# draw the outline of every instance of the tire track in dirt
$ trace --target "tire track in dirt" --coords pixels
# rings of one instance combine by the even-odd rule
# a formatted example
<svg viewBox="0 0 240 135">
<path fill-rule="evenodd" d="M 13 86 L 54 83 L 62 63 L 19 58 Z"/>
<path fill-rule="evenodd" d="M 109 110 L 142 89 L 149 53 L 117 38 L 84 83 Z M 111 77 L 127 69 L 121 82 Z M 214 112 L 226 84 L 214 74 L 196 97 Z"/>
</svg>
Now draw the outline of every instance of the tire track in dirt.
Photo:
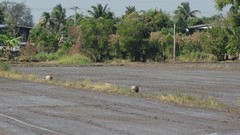
<svg viewBox="0 0 240 135">
<path fill-rule="evenodd" d="M 44 131 L 48 133 L 61 135 L 63 135 L 55 131 L 45 128 L 34 125 L 23 121 L 15 118 L 11 116 L 0 113 L 0 117 L 3 117 L 8 119 L 12 121 L 14 121 L 22 125 L 33 128 Z"/>
</svg>

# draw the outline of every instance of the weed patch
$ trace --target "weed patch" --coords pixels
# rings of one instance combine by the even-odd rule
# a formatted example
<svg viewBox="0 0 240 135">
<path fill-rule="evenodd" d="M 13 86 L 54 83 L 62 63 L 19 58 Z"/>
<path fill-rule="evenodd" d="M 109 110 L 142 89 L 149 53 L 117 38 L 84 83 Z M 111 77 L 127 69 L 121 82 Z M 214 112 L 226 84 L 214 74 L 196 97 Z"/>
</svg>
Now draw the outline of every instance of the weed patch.
<svg viewBox="0 0 240 135">
<path fill-rule="evenodd" d="M 209 108 L 221 110 L 225 108 L 225 106 L 224 104 L 217 101 L 214 97 L 210 97 L 206 99 L 200 99 L 191 95 L 186 94 L 186 95 L 179 93 L 175 93 L 177 94 L 158 94 L 151 96 L 153 97 L 151 98 L 158 99 L 164 102 L 168 102 L 185 106 L 192 107 L 205 108 Z"/>
<path fill-rule="evenodd" d="M 182 55 L 178 57 L 177 56 L 177 61 L 182 62 L 215 62 L 217 61 L 217 57 L 211 54 L 200 52 L 190 52 L 192 53 L 187 53 Z"/>
<path fill-rule="evenodd" d="M 85 56 L 77 54 L 75 55 L 69 56 L 65 55 L 61 57 L 61 58 L 57 60 L 57 63 L 62 64 L 71 64 L 84 65 L 91 64 L 91 60 Z"/>
<path fill-rule="evenodd" d="M 11 67 L 9 64 L 2 62 L 0 62 L 0 71 L 9 71 Z"/>
</svg>

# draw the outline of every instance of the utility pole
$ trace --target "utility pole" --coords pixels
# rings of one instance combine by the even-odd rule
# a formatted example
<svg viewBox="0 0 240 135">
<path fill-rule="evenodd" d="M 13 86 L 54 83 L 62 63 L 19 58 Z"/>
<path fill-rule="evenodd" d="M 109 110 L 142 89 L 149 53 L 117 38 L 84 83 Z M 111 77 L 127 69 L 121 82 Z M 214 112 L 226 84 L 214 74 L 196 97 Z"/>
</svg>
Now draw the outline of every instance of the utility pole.
<svg viewBox="0 0 240 135">
<path fill-rule="evenodd" d="M 177 61 L 176 60 L 176 25 L 174 23 L 174 38 L 173 36 L 174 40 L 173 51 L 173 62 Z"/>
<path fill-rule="evenodd" d="M 74 6 L 71 8 L 70 9 L 75 11 L 74 20 L 74 25 L 76 25 L 77 17 L 77 10 L 81 9 L 80 8 L 76 6 Z"/>
</svg>

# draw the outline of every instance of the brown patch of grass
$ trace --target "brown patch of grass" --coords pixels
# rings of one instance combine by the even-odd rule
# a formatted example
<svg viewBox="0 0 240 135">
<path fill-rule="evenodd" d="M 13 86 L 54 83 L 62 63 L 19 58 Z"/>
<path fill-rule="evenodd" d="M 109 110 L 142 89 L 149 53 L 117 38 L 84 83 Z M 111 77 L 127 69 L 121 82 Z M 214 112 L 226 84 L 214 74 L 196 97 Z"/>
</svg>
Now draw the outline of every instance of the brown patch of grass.
<svg viewBox="0 0 240 135">
<path fill-rule="evenodd" d="M 168 102 L 181 105 L 190 107 L 207 108 L 215 109 L 220 110 L 222 110 L 227 106 L 222 103 L 218 102 L 215 97 L 211 97 L 204 99 L 200 99 L 191 95 L 184 94 L 178 93 L 176 94 L 157 94 L 152 96 L 152 98 L 160 100 L 164 102 Z"/>
</svg>

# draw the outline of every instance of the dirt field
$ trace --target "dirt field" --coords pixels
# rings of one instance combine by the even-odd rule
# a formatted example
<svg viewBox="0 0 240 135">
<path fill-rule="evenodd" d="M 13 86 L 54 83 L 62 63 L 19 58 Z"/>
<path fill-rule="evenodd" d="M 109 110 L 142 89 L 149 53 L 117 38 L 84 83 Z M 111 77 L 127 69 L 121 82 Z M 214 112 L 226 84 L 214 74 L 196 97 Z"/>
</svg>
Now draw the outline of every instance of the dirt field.
<svg viewBox="0 0 240 135">
<path fill-rule="evenodd" d="M 232 135 L 240 135 L 240 115 L 227 112 L 222 112 L 206 109 L 202 109 L 181 107 L 152 100 L 124 96 L 112 95 L 102 93 L 63 88 L 48 85 L 17 81 L 0 78 L 0 131 L 4 134 L 99 134 L 103 135 L 107 134 L 152 135 Z M 236 108 L 240 108 L 240 64 L 218 64 L 214 65 L 210 64 L 171 64 L 149 65 L 111 66 L 95 66 L 73 67 L 15 67 L 15 70 L 30 73 L 38 74 L 43 77 L 47 74 L 52 74 L 55 80 L 68 80 L 77 81 L 87 79 L 98 81 L 110 82 L 128 88 L 134 84 L 140 86 L 140 92 L 175 92 L 188 93 L 199 97 L 206 98 L 213 96 L 218 100 L 232 107 Z"/>
</svg>

